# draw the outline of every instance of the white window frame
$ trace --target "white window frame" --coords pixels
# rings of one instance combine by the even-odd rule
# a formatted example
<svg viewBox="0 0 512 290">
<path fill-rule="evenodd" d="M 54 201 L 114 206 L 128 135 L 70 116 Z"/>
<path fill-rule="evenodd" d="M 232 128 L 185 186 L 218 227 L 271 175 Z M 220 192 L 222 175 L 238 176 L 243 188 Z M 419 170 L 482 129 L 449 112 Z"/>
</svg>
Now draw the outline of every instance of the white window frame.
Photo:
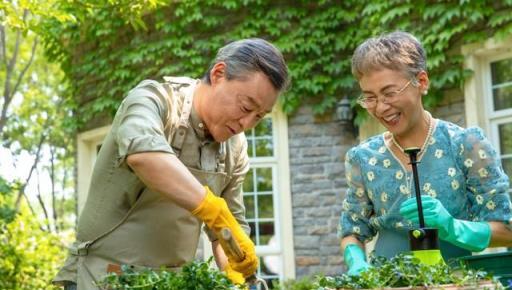
<svg viewBox="0 0 512 290">
<path fill-rule="evenodd" d="M 483 129 L 492 144 L 498 151 L 501 156 L 501 150 L 498 135 L 498 125 L 503 123 L 512 118 L 512 110 L 510 109 L 495 112 L 492 95 L 492 85 L 490 67 L 491 62 L 512 57 L 512 38 L 502 41 L 498 41 L 494 39 L 489 39 L 484 42 L 466 45 L 462 47 L 462 53 L 464 56 L 464 63 L 465 67 L 473 71 L 473 75 L 466 81 L 464 89 L 465 103 L 466 127 L 477 126 Z M 477 254 L 482 254 L 496 252 L 503 252 L 507 249 L 503 247 L 497 248 L 489 248 Z"/>
<path fill-rule="evenodd" d="M 97 155 L 97 146 L 101 145 L 111 126 L 109 125 L 78 134 L 77 139 L 77 177 L 78 207 L 78 217 L 80 214 L 87 198 L 89 187 L 94 165 Z"/>
<path fill-rule="evenodd" d="M 295 279 L 295 264 L 293 234 L 292 213 L 289 164 L 288 137 L 287 117 L 280 109 L 276 109 L 271 113 L 274 151 L 274 155 L 269 157 L 250 157 L 250 164 L 251 168 L 272 168 L 273 184 L 274 220 L 276 231 L 275 235 L 279 243 L 277 246 L 256 246 L 256 252 L 258 256 L 279 255 L 282 259 L 282 270 L 278 278 L 282 281 L 288 279 Z"/>
</svg>

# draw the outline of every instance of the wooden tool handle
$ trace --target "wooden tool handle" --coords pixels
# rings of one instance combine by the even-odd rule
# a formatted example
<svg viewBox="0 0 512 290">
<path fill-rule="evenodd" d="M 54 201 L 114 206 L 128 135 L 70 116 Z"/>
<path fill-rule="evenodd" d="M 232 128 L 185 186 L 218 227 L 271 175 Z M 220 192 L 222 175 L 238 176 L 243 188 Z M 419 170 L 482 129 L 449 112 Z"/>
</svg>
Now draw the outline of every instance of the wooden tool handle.
<svg viewBox="0 0 512 290">
<path fill-rule="evenodd" d="M 230 251 L 235 258 L 236 258 L 237 262 L 242 261 L 245 257 L 245 256 L 237 242 L 233 237 L 230 229 L 228 228 L 223 228 L 221 231 L 221 239 L 223 239 L 226 243 L 228 245 L 228 249 L 224 249 Z"/>
</svg>

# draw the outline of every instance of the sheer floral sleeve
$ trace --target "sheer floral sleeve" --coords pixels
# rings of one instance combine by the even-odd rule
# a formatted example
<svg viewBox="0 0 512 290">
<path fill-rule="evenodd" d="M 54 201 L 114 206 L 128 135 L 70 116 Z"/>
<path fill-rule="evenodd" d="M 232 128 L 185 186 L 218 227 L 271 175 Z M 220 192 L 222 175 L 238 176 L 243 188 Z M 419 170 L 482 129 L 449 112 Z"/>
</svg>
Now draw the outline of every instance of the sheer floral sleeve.
<svg viewBox="0 0 512 290">
<path fill-rule="evenodd" d="M 373 205 L 365 189 L 360 165 L 357 159 L 356 153 L 358 149 L 357 147 L 351 149 L 346 155 L 345 163 L 346 181 L 347 179 L 348 188 L 342 206 L 342 212 L 340 222 L 339 234 L 342 238 L 349 235 L 354 235 L 362 242 L 368 241 L 376 234 L 376 230 L 371 225 L 369 221 L 370 218 L 373 213 Z"/>
<path fill-rule="evenodd" d="M 464 173 L 466 178 L 466 190 L 470 202 L 469 217 L 475 221 L 500 221 L 507 222 L 512 218 L 511 213 L 511 206 L 509 192 L 509 179 L 503 170 L 499 156 L 483 133 L 479 128 L 473 127 L 462 131 L 460 135 L 455 137 L 456 139 L 454 143 L 458 145 L 457 151 L 458 161 L 460 167 Z"/>
</svg>

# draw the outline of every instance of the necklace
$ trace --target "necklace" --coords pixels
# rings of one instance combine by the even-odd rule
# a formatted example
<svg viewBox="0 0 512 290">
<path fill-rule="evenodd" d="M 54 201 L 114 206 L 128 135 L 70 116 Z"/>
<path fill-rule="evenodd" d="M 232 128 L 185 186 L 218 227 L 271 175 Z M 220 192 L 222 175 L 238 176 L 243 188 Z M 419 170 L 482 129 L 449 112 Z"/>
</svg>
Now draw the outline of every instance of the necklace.
<svg viewBox="0 0 512 290">
<path fill-rule="evenodd" d="M 423 144 L 420 148 L 420 153 L 419 151 L 418 156 L 422 155 L 426 148 L 433 133 L 433 123 L 431 114 L 427 111 L 424 111 L 427 113 L 428 119 L 428 130 L 427 135 Z M 395 135 L 391 133 L 391 138 L 394 145 L 403 153 L 405 153 L 405 151 L 396 140 L 394 136 Z"/>
</svg>

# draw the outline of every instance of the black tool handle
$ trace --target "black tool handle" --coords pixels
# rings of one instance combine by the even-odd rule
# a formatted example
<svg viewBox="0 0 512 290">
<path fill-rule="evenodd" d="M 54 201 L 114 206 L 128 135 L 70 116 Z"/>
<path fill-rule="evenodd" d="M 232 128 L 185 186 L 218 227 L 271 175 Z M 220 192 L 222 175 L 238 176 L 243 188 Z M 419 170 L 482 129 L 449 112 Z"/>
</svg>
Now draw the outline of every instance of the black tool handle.
<svg viewBox="0 0 512 290">
<path fill-rule="evenodd" d="M 421 150 L 420 148 L 414 147 L 410 147 L 412 148 L 407 148 L 403 151 L 409 155 L 411 167 L 412 167 L 414 182 L 416 200 L 417 204 L 419 221 L 420 229 L 426 228 L 425 227 L 425 225 L 422 204 L 421 199 L 421 195 L 419 181 L 419 177 L 417 169 L 417 163 L 419 163 L 417 160 L 417 155 Z"/>
</svg>

